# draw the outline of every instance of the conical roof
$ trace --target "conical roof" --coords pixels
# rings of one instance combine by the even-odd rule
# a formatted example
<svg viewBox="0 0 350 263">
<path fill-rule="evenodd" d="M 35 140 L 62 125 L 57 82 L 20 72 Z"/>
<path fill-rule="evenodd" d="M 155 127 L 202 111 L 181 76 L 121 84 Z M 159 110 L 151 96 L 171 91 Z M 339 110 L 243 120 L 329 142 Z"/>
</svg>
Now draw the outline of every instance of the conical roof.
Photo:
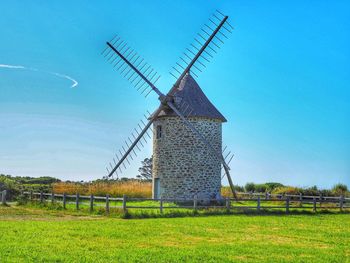
<svg viewBox="0 0 350 263">
<path fill-rule="evenodd" d="M 174 103 L 177 108 L 187 117 L 202 117 L 214 119 L 217 119 L 223 122 L 227 121 L 225 118 L 208 99 L 197 83 L 191 75 L 188 72 L 181 81 L 179 86 L 173 95 L 174 97 Z M 167 109 L 161 111 L 157 117 L 173 116 L 177 116 L 175 112 L 171 109 Z"/>
</svg>

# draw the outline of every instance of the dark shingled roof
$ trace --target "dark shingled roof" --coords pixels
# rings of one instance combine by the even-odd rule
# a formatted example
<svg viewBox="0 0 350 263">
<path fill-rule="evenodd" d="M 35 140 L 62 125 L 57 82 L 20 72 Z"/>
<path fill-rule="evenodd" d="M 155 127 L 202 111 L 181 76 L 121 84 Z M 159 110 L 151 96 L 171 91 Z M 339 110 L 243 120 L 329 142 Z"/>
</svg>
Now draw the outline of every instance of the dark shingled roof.
<svg viewBox="0 0 350 263">
<path fill-rule="evenodd" d="M 181 81 L 179 86 L 174 94 L 174 102 L 176 107 L 187 117 L 202 117 L 216 119 L 220 120 L 224 122 L 228 121 L 225 118 L 215 107 L 208 99 L 201 89 L 197 83 L 190 74 L 186 74 Z M 165 110 L 161 111 L 158 117 L 173 116 L 177 116 L 170 108 Z"/>
</svg>

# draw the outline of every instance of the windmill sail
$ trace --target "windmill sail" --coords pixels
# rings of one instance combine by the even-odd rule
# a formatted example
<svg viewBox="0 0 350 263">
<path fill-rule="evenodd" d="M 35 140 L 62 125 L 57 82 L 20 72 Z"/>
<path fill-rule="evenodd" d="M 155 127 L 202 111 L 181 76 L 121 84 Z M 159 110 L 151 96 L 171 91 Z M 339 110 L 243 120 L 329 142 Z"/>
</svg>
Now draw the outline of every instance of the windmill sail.
<svg viewBox="0 0 350 263">
<path fill-rule="evenodd" d="M 197 76 L 198 72 L 202 72 L 203 68 L 206 68 L 205 63 L 210 62 L 210 59 L 213 58 L 212 53 L 217 53 L 217 49 L 221 48 L 219 44 L 215 43 L 215 39 L 219 39 L 222 44 L 224 43 L 218 35 L 220 34 L 226 38 L 228 37 L 222 32 L 224 30 L 229 33 L 232 31 L 227 27 L 234 28 L 227 22 L 228 16 L 223 15 L 221 12 L 217 11 L 213 15 L 213 19 L 210 18 L 209 21 L 212 25 L 205 24 L 206 29 L 201 28 L 205 34 L 203 37 L 203 33 L 196 33 L 201 39 L 195 38 L 195 44 L 192 43 L 190 48 L 186 48 L 186 51 L 182 52 L 184 56 L 180 57 L 181 61 L 176 63 L 176 66 L 174 66 L 175 72 L 170 72 L 177 80 L 168 94 L 172 94 L 174 90 L 179 84 L 183 77 L 191 70 L 191 73 Z M 215 28 L 213 29 L 213 25 Z"/>
<path fill-rule="evenodd" d="M 118 71 L 133 84 L 135 88 L 147 97 L 149 93 L 153 90 L 159 95 L 162 93 L 155 87 L 155 83 L 159 80 L 160 76 L 141 56 L 137 54 L 134 50 L 127 46 L 125 42 L 119 38 L 114 37 L 111 41 L 106 42 L 106 47 L 102 53 L 113 66 Z"/>
<path fill-rule="evenodd" d="M 136 151 L 141 151 L 140 145 L 143 149 L 144 145 L 142 140 L 147 143 L 146 137 L 151 138 L 148 132 L 153 121 L 149 121 L 146 124 L 142 119 L 140 125 L 140 122 L 125 142 L 121 149 L 120 149 L 116 155 L 117 161 L 113 158 L 114 165 L 111 163 L 109 163 L 111 170 L 107 169 L 108 174 L 106 178 L 111 177 L 116 173 L 118 177 L 118 167 L 120 172 L 122 171 L 121 166 L 123 165 L 124 169 L 126 169 L 125 160 L 130 166 L 130 162 L 128 158 L 132 159 L 138 155 Z M 149 117 L 145 116 L 146 120 Z"/>
</svg>

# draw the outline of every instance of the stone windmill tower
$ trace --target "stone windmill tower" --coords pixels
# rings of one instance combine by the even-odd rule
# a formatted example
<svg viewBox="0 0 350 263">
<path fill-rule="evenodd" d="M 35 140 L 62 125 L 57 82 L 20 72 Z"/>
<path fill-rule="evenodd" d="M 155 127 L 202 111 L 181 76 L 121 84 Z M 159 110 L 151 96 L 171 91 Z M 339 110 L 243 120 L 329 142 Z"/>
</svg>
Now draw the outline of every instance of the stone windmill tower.
<svg viewBox="0 0 350 263">
<path fill-rule="evenodd" d="M 192 199 L 195 194 L 198 198 L 205 199 L 214 199 L 220 194 L 221 184 L 221 161 L 213 156 L 204 143 L 188 128 L 183 123 L 183 122 L 172 109 L 168 108 L 161 111 L 153 123 L 153 197 Z M 188 72 L 181 81 L 174 95 L 174 104 L 179 107 L 182 103 L 192 109 L 186 117 L 198 131 L 206 137 L 216 151 L 222 152 L 222 122 L 227 122 L 224 117 L 207 98 L 192 76 Z"/>
<path fill-rule="evenodd" d="M 176 81 L 170 90 L 164 95 L 155 85 L 159 76 L 136 52 L 128 47 L 125 42 L 118 37 L 114 37 L 111 41 L 106 42 L 107 46 L 102 53 L 113 66 L 131 82 L 146 98 L 152 90 L 159 96 L 160 106 L 147 119 L 147 123 L 143 122 L 131 135 L 122 148 L 113 160 L 114 164 L 109 163 L 111 169 L 107 168 L 108 178 L 121 171 L 122 167 L 126 168 L 125 160 L 129 165 L 136 155 L 135 150 L 141 150 L 139 146 L 145 138 L 146 135 L 151 138 L 147 131 L 153 128 L 153 198 L 189 199 L 196 196 L 202 199 L 211 199 L 219 197 L 221 184 L 221 170 L 223 169 L 234 195 L 235 194 L 228 165 L 231 160 L 230 153 L 224 155 L 222 148 L 222 122 L 227 122 L 224 117 L 207 98 L 192 76 L 198 77 L 199 72 L 205 68 L 205 62 L 209 62 L 223 41 L 218 35 L 227 38 L 225 34 L 230 33 L 233 28 L 227 21 L 228 17 L 218 11 L 209 19 L 210 24 L 201 29 L 202 32 L 197 34 L 199 38 L 195 38 L 196 44 L 191 44 L 191 49 L 187 48 L 180 62 L 173 67 L 175 71 L 171 74 L 175 77 Z"/>
</svg>

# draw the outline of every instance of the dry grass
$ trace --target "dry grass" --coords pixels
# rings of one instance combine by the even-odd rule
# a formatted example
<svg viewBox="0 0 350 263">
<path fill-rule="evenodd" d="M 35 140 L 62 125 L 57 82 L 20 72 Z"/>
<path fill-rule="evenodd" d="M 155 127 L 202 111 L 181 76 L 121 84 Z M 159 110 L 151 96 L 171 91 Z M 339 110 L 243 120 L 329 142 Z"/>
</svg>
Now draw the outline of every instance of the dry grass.
<svg viewBox="0 0 350 263">
<path fill-rule="evenodd" d="M 88 183 L 66 183 L 62 182 L 53 184 L 53 193 L 59 193 L 74 194 L 78 193 L 82 195 L 88 195 L 92 194 L 96 196 L 104 196 L 108 194 L 112 196 L 120 197 L 125 194 L 129 197 L 140 198 L 150 198 L 152 195 L 152 187 L 150 182 L 130 181 L 126 182 L 121 182 L 105 183 L 103 182 L 90 184 Z"/>
<path fill-rule="evenodd" d="M 92 194 L 96 196 L 104 196 L 108 194 L 112 196 L 120 197 L 124 194 L 129 197 L 142 198 L 151 198 L 152 194 L 152 186 L 151 182 L 131 181 L 125 182 L 116 182 L 102 183 L 104 182 L 96 183 L 72 183 L 62 182 L 53 184 L 53 192 L 60 194 L 66 193 L 67 194 L 74 194 L 78 193 L 82 195 L 88 195 Z M 226 186 L 221 187 L 221 195 L 224 197 L 233 197 L 230 187 Z"/>
<path fill-rule="evenodd" d="M 221 195 L 224 197 L 231 197 L 232 199 L 233 195 L 231 189 L 229 186 L 222 186 L 221 189 Z"/>
</svg>

